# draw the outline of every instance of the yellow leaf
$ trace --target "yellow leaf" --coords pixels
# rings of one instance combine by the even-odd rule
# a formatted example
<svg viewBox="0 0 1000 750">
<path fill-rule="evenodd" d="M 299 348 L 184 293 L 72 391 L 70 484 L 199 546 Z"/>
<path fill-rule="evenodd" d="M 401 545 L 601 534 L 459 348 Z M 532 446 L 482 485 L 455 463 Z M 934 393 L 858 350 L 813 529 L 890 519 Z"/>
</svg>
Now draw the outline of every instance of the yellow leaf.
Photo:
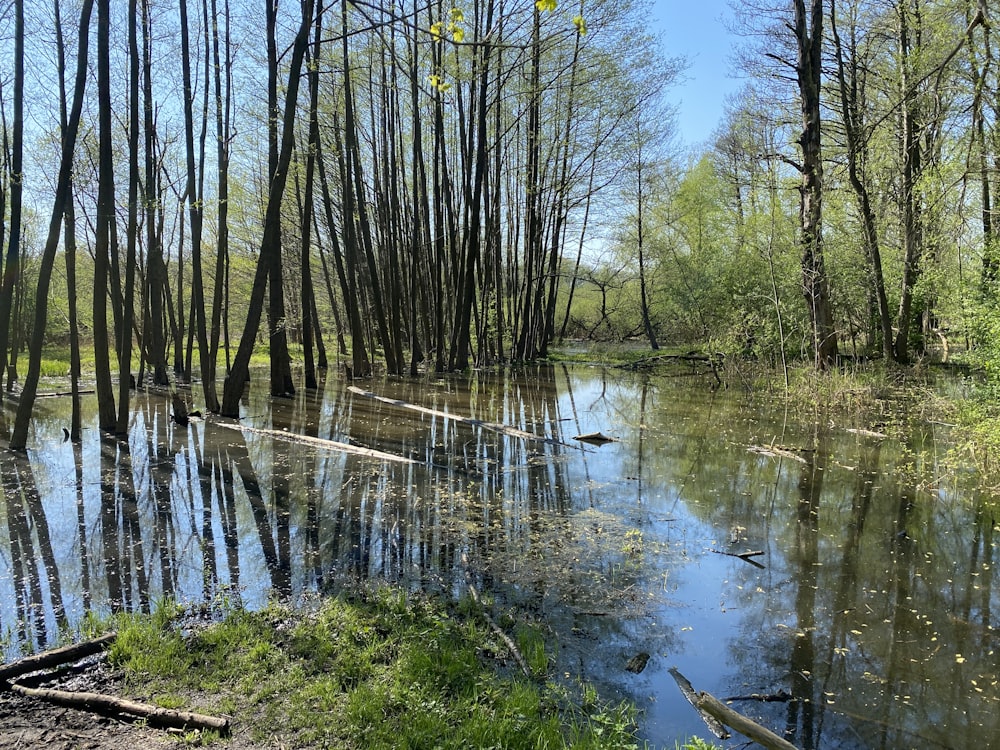
<svg viewBox="0 0 1000 750">
<path fill-rule="evenodd" d="M 431 35 L 433 36 L 435 40 L 439 40 L 442 36 L 443 31 L 444 27 L 444 23 L 440 21 L 431 25 L 430 30 Z"/>
<path fill-rule="evenodd" d="M 585 19 L 581 15 L 577 15 L 571 20 L 576 28 L 577 32 L 581 35 L 586 35 L 587 31 L 587 27 Z"/>
<path fill-rule="evenodd" d="M 556 0 L 536 0 L 535 4 L 537 9 L 542 12 L 551 12 L 555 10 L 557 5 Z"/>
<path fill-rule="evenodd" d="M 451 20 L 455 23 L 460 23 L 464 21 L 464 15 L 462 11 L 458 7 L 453 7 L 450 12 Z"/>
</svg>

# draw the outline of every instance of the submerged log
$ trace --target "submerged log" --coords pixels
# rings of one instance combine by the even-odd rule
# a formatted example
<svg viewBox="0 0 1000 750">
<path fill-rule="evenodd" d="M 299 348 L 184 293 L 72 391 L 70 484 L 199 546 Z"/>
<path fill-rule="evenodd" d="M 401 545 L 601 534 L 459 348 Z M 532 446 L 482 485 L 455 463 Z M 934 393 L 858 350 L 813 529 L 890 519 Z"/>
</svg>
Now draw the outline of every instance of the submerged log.
<svg viewBox="0 0 1000 750">
<path fill-rule="evenodd" d="M 617 442 L 616 438 L 609 437 L 598 431 L 599 432 L 594 432 L 577 435 L 572 439 L 596 445 L 601 445 L 612 442 Z"/>
<path fill-rule="evenodd" d="M 91 711 L 109 711 L 143 719 L 154 725 L 184 729 L 206 729 L 226 733 L 230 727 L 228 719 L 209 716 L 191 712 L 177 711 L 127 700 L 104 694 L 87 692 L 73 692 L 54 689 L 30 688 L 13 682 L 9 688 L 19 694 L 74 708 Z"/>
<path fill-rule="evenodd" d="M 752 558 L 765 554 L 762 550 L 749 550 L 741 553 L 731 552 L 723 550 L 711 549 L 710 551 L 714 553 L 738 558 L 752 565 L 761 569 L 765 569 L 765 566 Z"/>
<path fill-rule="evenodd" d="M 29 673 L 58 666 L 84 658 L 100 652 L 107 648 L 118 636 L 114 631 L 94 639 L 75 644 L 46 651 L 41 653 L 26 657 L 8 664 L 0 665 L 0 682 L 7 681 Z"/>
<path fill-rule="evenodd" d="M 410 403 L 399 399 L 388 398 L 354 386 L 348 386 L 347 390 L 356 395 L 426 415 L 440 417 L 506 435 L 532 441 L 563 445 L 569 445 L 558 440 L 502 424 L 489 422 L 476 418 L 459 415 Z"/>
<path fill-rule="evenodd" d="M 698 694 L 696 706 L 700 710 L 708 713 L 727 726 L 756 743 L 770 750 L 799 750 L 796 746 L 740 713 L 730 708 L 708 693 L 702 692 Z"/>
<path fill-rule="evenodd" d="M 723 740 L 728 739 L 731 735 L 726 729 L 724 725 L 713 716 L 698 705 L 699 696 L 689 681 L 679 671 L 676 667 L 671 667 L 668 671 L 674 678 L 682 694 L 695 709 L 697 711 L 708 728 L 716 737 Z"/>
<path fill-rule="evenodd" d="M 316 437 L 287 432 L 280 430 L 248 427 L 219 421 L 214 424 L 225 428 L 248 433 L 263 435 L 294 443 L 308 445 L 329 450 L 333 450 L 376 459 L 408 464 L 419 463 L 411 458 Z"/>
<path fill-rule="evenodd" d="M 674 667 L 669 670 L 685 697 L 698 712 L 710 730 L 721 739 L 727 739 L 731 734 L 724 728 L 727 726 L 756 743 L 770 750 L 799 750 L 794 745 L 773 732 L 725 705 L 709 693 L 695 691 L 692 684 Z"/>
</svg>

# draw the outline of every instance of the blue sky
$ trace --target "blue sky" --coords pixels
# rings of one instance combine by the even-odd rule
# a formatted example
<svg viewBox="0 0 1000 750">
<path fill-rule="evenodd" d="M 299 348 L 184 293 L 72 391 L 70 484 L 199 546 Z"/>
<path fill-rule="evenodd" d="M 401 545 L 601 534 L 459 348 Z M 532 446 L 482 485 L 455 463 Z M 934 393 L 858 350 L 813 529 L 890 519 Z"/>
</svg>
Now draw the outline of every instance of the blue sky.
<svg viewBox="0 0 1000 750">
<path fill-rule="evenodd" d="M 662 34 L 665 54 L 685 56 L 690 63 L 684 81 L 672 89 L 669 96 L 678 106 L 678 132 L 683 145 L 694 146 L 708 141 L 721 119 L 726 95 L 740 89 L 741 81 L 731 76 L 729 58 L 734 45 L 738 40 L 727 32 L 726 20 L 733 16 L 727 0 L 654 0 L 652 7 L 654 27 Z"/>
</svg>

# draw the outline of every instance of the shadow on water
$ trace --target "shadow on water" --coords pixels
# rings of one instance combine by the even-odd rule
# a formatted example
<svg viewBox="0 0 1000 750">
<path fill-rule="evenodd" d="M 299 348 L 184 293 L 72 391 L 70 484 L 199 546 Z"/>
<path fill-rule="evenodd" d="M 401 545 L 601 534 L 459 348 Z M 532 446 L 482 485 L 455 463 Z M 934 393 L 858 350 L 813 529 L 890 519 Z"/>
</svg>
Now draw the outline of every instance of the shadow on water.
<svg viewBox="0 0 1000 750">
<path fill-rule="evenodd" d="M 415 591 L 451 597 L 464 595 L 468 576 L 493 598 L 495 611 L 539 622 L 552 634 L 553 674 L 564 680 L 582 676 L 643 708 L 643 735 L 658 743 L 706 731 L 667 673 L 675 665 L 701 690 L 736 699 L 733 706 L 806 748 L 988 747 L 1000 734 L 995 619 L 996 504 L 976 490 L 973 476 L 947 470 L 940 458 L 947 450 L 947 435 L 882 438 L 708 389 L 705 384 L 598 369 L 557 367 L 366 383 L 367 394 L 336 378 L 286 401 L 251 388 L 239 423 L 212 418 L 182 428 L 171 421 L 167 398 L 138 392 L 127 441 L 99 436 L 93 402 L 83 443 L 62 442 L 62 425 L 69 423 L 69 399 L 46 399 L 28 456 L 0 452 L 0 630 L 7 657 L 49 646 L 78 627 L 88 612 L 149 611 L 168 599 L 206 608 L 253 607 L 333 591 L 346 580 L 385 580 Z M 573 439 L 598 430 L 617 439 L 599 448 Z M 623 668 L 640 651 L 652 655 L 641 675 Z M 733 555 L 761 551 L 759 567 Z M 786 698 L 781 701 L 741 700 L 754 695 Z"/>
</svg>

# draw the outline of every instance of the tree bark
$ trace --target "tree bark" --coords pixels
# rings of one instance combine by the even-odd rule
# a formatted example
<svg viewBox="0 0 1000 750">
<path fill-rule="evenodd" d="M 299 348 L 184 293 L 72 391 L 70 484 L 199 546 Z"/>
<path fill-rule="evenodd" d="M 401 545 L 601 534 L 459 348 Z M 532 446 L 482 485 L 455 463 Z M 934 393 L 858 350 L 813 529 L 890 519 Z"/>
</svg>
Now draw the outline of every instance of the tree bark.
<svg viewBox="0 0 1000 750">
<path fill-rule="evenodd" d="M 77 68 L 75 79 L 73 104 L 63 134 L 59 175 L 56 186 L 56 192 L 45 245 L 39 267 L 34 321 L 29 348 L 29 365 L 16 414 L 14 426 L 9 446 L 13 450 L 26 450 L 27 436 L 41 369 L 41 360 L 46 325 L 49 285 L 54 264 L 65 207 L 69 198 L 74 155 L 87 78 L 87 60 L 89 45 L 89 29 L 94 0 L 84 0 L 80 15 Z"/>
<path fill-rule="evenodd" d="M 281 145 L 277 166 L 271 178 L 265 215 L 264 231 L 245 324 L 232 369 L 225 382 L 221 412 L 224 416 L 238 417 L 240 400 L 249 377 L 249 363 L 259 328 L 269 273 L 274 262 L 273 255 L 280 252 L 280 212 L 294 140 L 294 122 L 302 62 L 308 45 L 314 4 L 312 0 L 302 2 L 302 18 L 293 44 L 285 102 Z"/>
<path fill-rule="evenodd" d="M 824 258 L 822 236 L 822 207 L 823 177 L 821 127 L 821 89 L 823 22 L 824 6 L 821 0 L 800 0 L 794 0 L 794 30 L 797 43 L 797 76 L 803 129 L 799 139 L 802 155 L 800 197 L 800 243 L 802 255 L 803 292 L 812 325 L 814 356 L 817 368 L 824 369 L 836 363 L 838 352 L 837 334 L 835 330 Z"/>
</svg>

